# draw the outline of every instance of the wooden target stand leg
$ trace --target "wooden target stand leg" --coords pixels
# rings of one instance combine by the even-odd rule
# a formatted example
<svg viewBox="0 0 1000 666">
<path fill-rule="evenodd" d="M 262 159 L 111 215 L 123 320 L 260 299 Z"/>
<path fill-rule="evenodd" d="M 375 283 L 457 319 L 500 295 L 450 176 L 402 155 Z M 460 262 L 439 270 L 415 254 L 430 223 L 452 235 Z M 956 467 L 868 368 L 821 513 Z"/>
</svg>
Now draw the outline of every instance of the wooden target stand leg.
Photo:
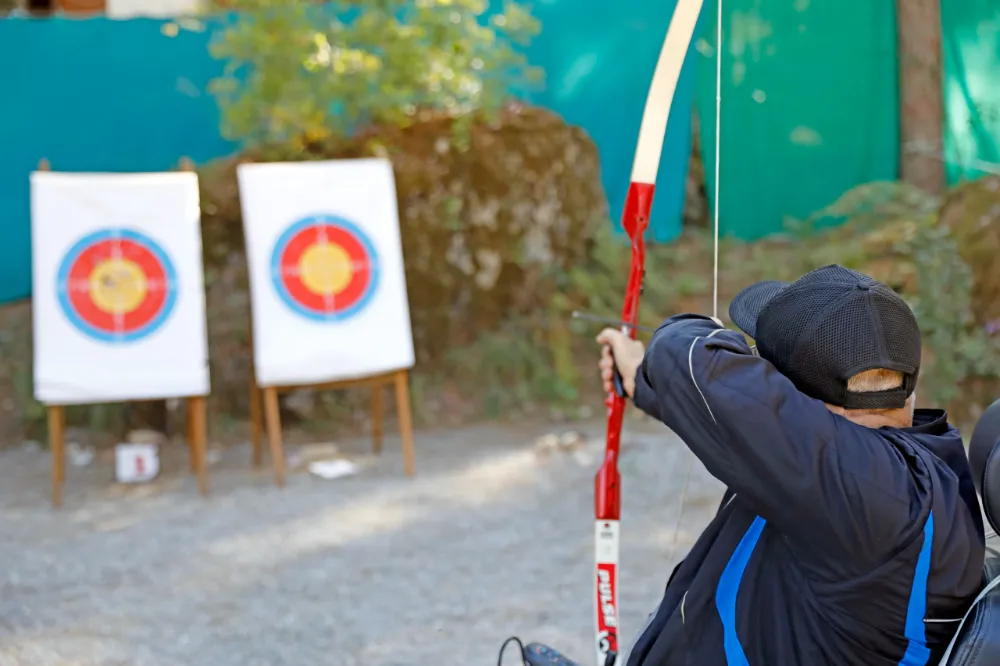
<svg viewBox="0 0 1000 666">
<path fill-rule="evenodd" d="M 371 387 L 372 443 L 374 453 L 381 454 L 383 427 L 383 389 L 388 384 L 393 384 L 395 393 L 406 476 L 415 476 L 415 458 L 408 376 L 406 369 L 364 378 L 314 385 L 313 388 L 334 390 L 366 386 Z M 255 383 L 251 388 L 251 418 L 263 418 L 268 438 L 275 483 L 279 487 L 283 487 L 285 482 L 285 467 L 279 405 L 279 392 L 302 387 L 281 387 L 271 386 L 260 388 Z M 263 396 L 263 415 L 252 406 L 262 390 Z M 258 421 L 252 425 L 255 433 L 263 429 Z M 258 450 L 255 445 L 255 463 Z"/>
<path fill-rule="evenodd" d="M 47 413 L 49 446 L 52 458 L 51 463 L 51 492 L 52 504 L 56 509 L 62 506 L 62 486 L 65 476 L 65 414 L 63 405 L 47 405 Z"/>
<path fill-rule="evenodd" d="M 414 449 L 408 374 L 407 370 L 401 370 L 394 373 L 394 381 L 398 416 L 404 460 L 404 469 L 407 475 L 412 477 L 415 473 Z"/>
<path fill-rule="evenodd" d="M 285 480 L 285 463 L 282 440 L 278 394 L 276 387 L 267 387 L 263 389 L 264 412 L 275 483 L 279 488 L 284 486 Z"/>
<path fill-rule="evenodd" d="M 262 402 L 261 391 L 257 385 L 255 378 L 251 377 L 250 386 L 250 406 L 252 429 L 251 435 L 252 453 L 252 463 L 255 468 L 261 467 L 263 463 L 263 456 L 262 437 L 263 433 Z"/>
<path fill-rule="evenodd" d="M 377 455 L 381 453 L 382 449 L 383 403 L 383 385 L 379 384 L 371 387 L 371 410 L 372 432 L 372 447 L 373 453 Z"/>
<path fill-rule="evenodd" d="M 206 496 L 208 492 L 207 457 L 207 418 L 206 399 L 202 397 L 190 397 L 187 401 L 187 409 L 190 462 L 198 481 L 199 491 L 202 496 Z"/>
<path fill-rule="evenodd" d="M 188 436 L 191 469 L 196 474 L 201 495 L 205 496 L 208 492 L 207 465 L 207 420 L 206 401 L 204 396 L 192 396 L 187 398 Z M 53 506 L 59 509 L 62 505 L 62 486 L 65 479 L 65 409 L 66 405 L 46 404 L 47 414 L 48 436 L 51 455 L 51 497 Z M 182 158 L 180 165 L 181 170 L 194 171 L 193 163 L 187 158 Z M 48 159 L 41 159 L 38 166 L 38 171 L 48 171 L 52 168 Z"/>
<path fill-rule="evenodd" d="M 257 383 L 254 359 L 253 361 L 254 348 L 253 324 L 252 317 L 249 326 L 249 335 L 251 356 L 249 389 L 250 393 L 251 438 L 252 452 L 252 463 L 255 468 L 260 468 L 263 463 L 263 450 L 262 443 L 263 423 L 261 390 Z"/>
<path fill-rule="evenodd" d="M 207 455 L 207 411 L 206 398 L 202 396 L 195 396 L 187 398 L 188 438 L 190 465 L 191 470 L 197 477 L 200 494 L 205 497 L 208 493 Z M 186 156 L 179 159 L 179 170 L 186 172 L 195 172 L 195 166 L 193 161 Z"/>
</svg>

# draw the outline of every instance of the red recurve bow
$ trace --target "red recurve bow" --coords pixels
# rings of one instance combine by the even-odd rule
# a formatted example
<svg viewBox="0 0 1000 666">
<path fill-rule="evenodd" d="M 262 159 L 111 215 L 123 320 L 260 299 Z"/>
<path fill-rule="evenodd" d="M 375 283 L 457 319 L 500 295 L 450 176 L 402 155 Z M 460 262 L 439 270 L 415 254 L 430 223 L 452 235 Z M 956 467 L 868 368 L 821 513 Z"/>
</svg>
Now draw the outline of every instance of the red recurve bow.
<svg viewBox="0 0 1000 666">
<path fill-rule="evenodd" d="M 621 225 L 631 240 L 632 258 L 621 318 L 622 331 L 634 338 L 643 279 L 645 254 L 644 237 L 648 224 L 665 132 L 677 83 L 703 4 L 703 0 L 678 0 L 654 73 L 642 119 L 632 173 Z M 596 645 L 597 666 L 613 666 L 619 651 L 619 596 L 618 579 L 620 500 L 620 478 L 618 467 L 622 421 L 626 402 L 620 379 L 616 377 L 616 390 L 608 395 L 605 402 L 608 414 L 605 457 L 595 479 Z"/>
</svg>

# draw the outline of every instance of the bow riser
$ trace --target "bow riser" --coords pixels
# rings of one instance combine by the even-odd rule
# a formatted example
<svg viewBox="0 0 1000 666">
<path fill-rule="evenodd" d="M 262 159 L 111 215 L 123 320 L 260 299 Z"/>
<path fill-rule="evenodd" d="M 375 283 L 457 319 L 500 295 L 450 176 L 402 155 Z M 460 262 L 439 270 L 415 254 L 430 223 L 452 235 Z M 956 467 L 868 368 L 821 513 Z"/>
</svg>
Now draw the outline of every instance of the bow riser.
<svg viewBox="0 0 1000 666">
<path fill-rule="evenodd" d="M 642 183 L 631 183 L 628 191 L 622 225 L 630 236 L 632 251 L 631 266 L 621 318 L 623 324 L 622 331 L 634 339 L 636 334 L 639 300 L 642 289 L 645 253 L 644 234 L 647 227 L 655 189 L 655 185 Z M 625 399 L 610 391 L 605 400 L 608 416 L 605 459 L 596 477 L 595 498 L 595 517 L 598 521 L 607 520 L 620 520 L 620 495 L 617 461 L 620 449 L 620 436 L 625 406 Z"/>
<path fill-rule="evenodd" d="M 618 589 L 620 494 L 620 475 L 618 469 L 620 439 L 626 399 L 611 391 L 605 401 L 608 415 L 605 457 L 595 478 L 595 546 L 596 560 L 597 656 L 598 664 L 603 664 L 609 653 L 619 652 Z M 632 182 L 629 188 L 621 224 L 631 239 L 631 264 L 622 313 L 622 331 L 634 339 L 644 272 L 645 247 L 643 238 L 647 227 L 655 189 L 654 184 Z"/>
<path fill-rule="evenodd" d="M 632 259 L 621 321 L 633 326 L 637 323 L 639 300 L 642 287 L 645 254 L 643 236 L 648 225 L 664 138 L 678 79 L 694 33 L 704 0 L 678 0 L 654 72 L 642 118 L 630 185 L 623 214 L 622 227 L 631 239 Z M 618 654 L 619 643 L 618 602 L 619 524 L 620 512 L 620 477 L 618 469 L 621 430 L 626 400 L 613 392 L 606 399 L 608 415 L 605 457 L 595 479 L 596 647 L 597 666 L 607 666 L 609 653 Z M 621 330 L 634 339 L 636 328 L 623 325 Z"/>
</svg>

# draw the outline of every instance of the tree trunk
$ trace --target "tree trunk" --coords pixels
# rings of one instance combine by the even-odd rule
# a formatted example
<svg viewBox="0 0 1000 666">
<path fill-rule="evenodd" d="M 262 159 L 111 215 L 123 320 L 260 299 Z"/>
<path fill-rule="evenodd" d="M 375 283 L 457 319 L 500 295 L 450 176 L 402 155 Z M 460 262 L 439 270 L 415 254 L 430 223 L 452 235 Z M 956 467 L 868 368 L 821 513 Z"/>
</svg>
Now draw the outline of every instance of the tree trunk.
<svg viewBox="0 0 1000 666">
<path fill-rule="evenodd" d="M 711 228 L 705 173 L 704 161 L 702 153 L 700 130 L 700 120 L 696 106 L 692 113 L 692 125 L 691 130 L 692 136 L 691 153 L 685 183 L 685 199 L 682 220 L 683 228 Z"/>
<path fill-rule="evenodd" d="M 942 193 L 946 185 L 943 157 L 943 70 L 940 0 L 897 0 L 897 20 L 899 63 L 901 153 L 900 158 L 900 173 L 903 181 L 933 194 Z"/>
</svg>

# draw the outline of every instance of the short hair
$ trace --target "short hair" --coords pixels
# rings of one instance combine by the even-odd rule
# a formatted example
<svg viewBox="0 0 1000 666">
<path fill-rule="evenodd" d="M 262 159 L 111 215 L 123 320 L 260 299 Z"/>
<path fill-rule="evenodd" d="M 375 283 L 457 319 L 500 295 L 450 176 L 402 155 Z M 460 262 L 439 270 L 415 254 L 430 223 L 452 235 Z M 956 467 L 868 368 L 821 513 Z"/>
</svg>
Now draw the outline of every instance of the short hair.
<svg viewBox="0 0 1000 666">
<path fill-rule="evenodd" d="M 854 393 L 862 393 L 886 391 L 900 388 L 904 382 L 903 372 L 887 369 L 877 368 L 860 373 L 851 377 L 848 381 L 848 391 Z"/>
</svg>

